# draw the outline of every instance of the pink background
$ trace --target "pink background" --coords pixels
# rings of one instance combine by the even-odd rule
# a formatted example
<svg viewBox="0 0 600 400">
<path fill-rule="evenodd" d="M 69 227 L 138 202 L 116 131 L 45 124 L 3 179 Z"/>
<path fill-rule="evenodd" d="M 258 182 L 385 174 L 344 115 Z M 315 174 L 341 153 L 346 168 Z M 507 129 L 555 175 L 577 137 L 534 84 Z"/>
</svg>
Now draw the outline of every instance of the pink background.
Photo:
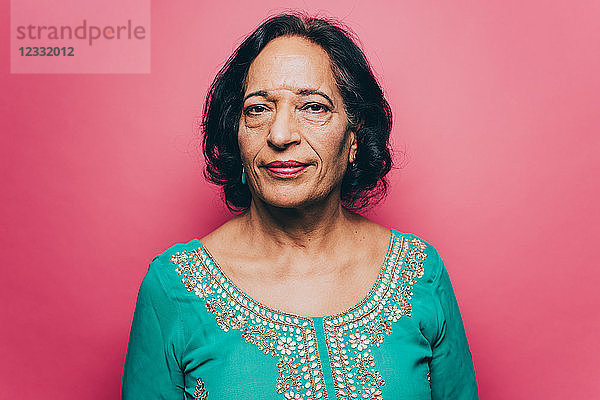
<svg viewBox="0 0 600 400">
<path fill-rule="evenodd" d="M 267 14 L 295 6 L 341 18 L 357 32 L 394 110 L 393 142 L 399 163 L 405 151 L 405 167 L 390 173 L 391 191 L 385 203 L 367 216 L 382 224 L 417 234 L 438 248 L 450 273 L 467 330 L 482 399 L 587 399 L 600 397 L 598 333 L 600 329 L 598 247 L 600 219 L 598 214 L 600 129 L 600 3 L 596 1 L 505 1 L 468 2 L 388 1 L 375 6 L 360 2 L 188 1 L 151 3 L 151 74 L 9 74 L 9 5 L 2 2 L 1 125 L 2 283 L 0 320 L 0 399 L 114 399 L 119 397 L 121 375 L 137 290 L 152 258 L 172 244 L 203 236 L 230 217 L 214 188 L 203 181 L 199 139 L 193 131 L 193 119 L 199 115 L 207 87 L 227 56 Z"/>
</svg>

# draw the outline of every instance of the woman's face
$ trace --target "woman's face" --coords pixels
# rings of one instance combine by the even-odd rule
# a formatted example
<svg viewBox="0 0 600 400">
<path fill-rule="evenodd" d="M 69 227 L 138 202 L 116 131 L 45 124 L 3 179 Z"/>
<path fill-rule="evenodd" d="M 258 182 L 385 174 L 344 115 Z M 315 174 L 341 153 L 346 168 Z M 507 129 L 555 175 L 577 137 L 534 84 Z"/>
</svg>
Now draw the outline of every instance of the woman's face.
<svg viewBox="0 0 600 400">
<path fill-rule="evenodd" d="M 257 196 L 267 203 L 277 207 L 296 208 L 322 199 L 339 188 L 348 163 L 354 161 L 356 150 L 355 132 L 347 130 L 348 122 L 341 95 L 337 88 L 327 53 L 319 46 L 303 38 L 295 37 L 278 37 L 268 43 L 255 59 L 249 68 L 242 112 L 239 123 L 238 140 L 242 161 L 253 198 Z M 299 168 L 277 168 L 267 166 L 273 162 L 295 160 L 305 165 Z"/>
</svg>

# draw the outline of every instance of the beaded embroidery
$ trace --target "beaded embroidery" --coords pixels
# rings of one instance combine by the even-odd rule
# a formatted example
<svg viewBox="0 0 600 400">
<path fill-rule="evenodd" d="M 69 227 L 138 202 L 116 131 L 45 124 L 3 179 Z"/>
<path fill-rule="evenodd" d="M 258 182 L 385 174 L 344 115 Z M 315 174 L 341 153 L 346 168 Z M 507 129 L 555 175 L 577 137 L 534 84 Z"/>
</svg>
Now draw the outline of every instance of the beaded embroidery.
<svg viewBox="0 0 600 400">
<path fill-rule="evenodd" d="M 201 378 L 198 378 L 196 382 L 197 383 L 195 389 L 194 396 L 194 400 L 207 400 L 208 392 L 206 391 L 204 383 Z"/>
<path fill-rule="evenodd" d="M 261 306 L 243 293 L 234 290 L 234 286 L 221 272 L 219 268 L 201 247 L 190 251 L 177 252 L 170 260 L 177 265 L 176 272 L 183 276 L 182 281 L 186 289 L 205 301 L 206 311 L 215 314 L 217 324 L 223 331 L 240 330 L 245 341 L 254 344 L 263 352 L 278 358 L 277 368 L 280 375 L 276 382 L 276 392 L 284 395 L 286 399 L 327 399 L 323 381 L 323 371 L 316 347 L 313 321 L 309 318 L 276 312 Z"/>
<path fill-rule="evenodd" d="M 309 317 L 304 317 L 271 309 L 255 301 L 237 288 L 223 273 L 205 248 L 198 248 L 173 254 L 171 259 L 187 291 L 192 292 L 205 302 L 206 311 L 215 315 L 216 322 L 223 331 L 239 330 L 245 341 L 254 344 L 264 353 L 278 358 L 277 367 L 279 374 L 276 383 L 276 391 L 287 399 L 327 399 L 321 362 L 318 353 L 313 320 Z M 335 392 L 337 400 L 362 399 L 382 400 L 381 386 L 386 383 L 376 368 L 371 351 L 372 346 L 380 346 L 385 336 L 391 334 L 392 324 L 404 316 L 411 317 L 412 286 L 424 273 L 425 243 L 414 237 L 411 241 L 393 234 L 385 263 L 371 292 L 358 305 L 344 312 L 322 318 L 334 382 Z"/>
<path fill-rule="evenodd" d="M 376 290 L 371 300 L 360 304 L 347 312 L 324 318 L 323 321 L 334 380 L 337 399 L 365 399 L 382 400 L 382 392 L 379 388 L 386 383 L 377 370 L 373 369 L 375 365 L 370 350 L 372 346 L 380 346 L 385 336 L 391 333 L 391 323 L 397 321 L 403 316 L 411 316 L 412 285 L 424 274 L 423 262 L 426 256 L 423 250 L 427 247 L 425 243 L 414 237 L 410 242 L 402 237 L 402 241 L 394 241 L 385 271 L 376 285 Z"/>
</svg>

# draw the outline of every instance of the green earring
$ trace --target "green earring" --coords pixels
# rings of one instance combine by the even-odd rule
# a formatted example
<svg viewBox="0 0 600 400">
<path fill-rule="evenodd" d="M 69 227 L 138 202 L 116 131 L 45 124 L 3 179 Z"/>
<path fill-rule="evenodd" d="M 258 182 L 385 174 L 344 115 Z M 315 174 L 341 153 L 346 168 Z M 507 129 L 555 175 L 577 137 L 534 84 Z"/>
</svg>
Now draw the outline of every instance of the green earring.
<svg viewBox="0 0 600 400">
<path fill-rule="evenodd" d="M 241 180 L 242 184 L 246 184 L 246 177 L 244 167 L 242 167 L 242 169 Z"/>
</svg>

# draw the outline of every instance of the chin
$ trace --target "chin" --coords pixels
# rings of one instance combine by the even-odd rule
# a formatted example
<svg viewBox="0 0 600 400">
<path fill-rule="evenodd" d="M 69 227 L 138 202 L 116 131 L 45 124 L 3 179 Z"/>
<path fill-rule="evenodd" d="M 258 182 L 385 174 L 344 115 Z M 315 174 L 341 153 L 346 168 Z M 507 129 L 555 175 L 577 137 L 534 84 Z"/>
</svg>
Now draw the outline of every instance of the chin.
<svg viewBox="0 0 600 400">
<path fill-rule="evenodd" d="M 310 196 L 308 192 L 304 193 L 297 190 L 293 192 L 276 192 L 270 193 L 262 197 L 262 200 L 269 205 L 274 207 L 285 208 L 300 208 L 309 205 L 317 200 Z"/>
<path fill-rule="evenodd" d="M 307 199 L 295 200 L 297 199 L 279 198 L 268 198 L 263 200 L 270 206 L 281 208 L 296 209 L 305 206 L 310 203 Z"/>
</svg>

